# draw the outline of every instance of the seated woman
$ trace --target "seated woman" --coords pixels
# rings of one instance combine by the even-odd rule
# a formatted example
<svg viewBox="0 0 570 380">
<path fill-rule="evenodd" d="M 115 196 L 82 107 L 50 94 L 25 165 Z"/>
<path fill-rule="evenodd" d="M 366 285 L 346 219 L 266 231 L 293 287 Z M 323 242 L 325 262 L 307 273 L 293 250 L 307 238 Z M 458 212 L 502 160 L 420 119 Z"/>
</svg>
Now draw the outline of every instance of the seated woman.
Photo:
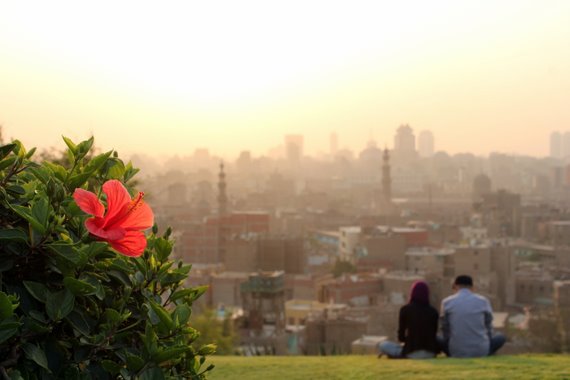
<svg viewBox="0 0 570 380">
<path fill-rule="evenodd" d="M 399 318 L 398 339 L 403 345 L 389 341 L 385 341 L 379 344 L 379 357 L 385 354 L 390 358 L 411 358 L 418 359 L 435 357 L 439 351 L 436 336 L 438 328 L 438 311 L 429 304 L 429 289 L 427 283 L 423 281 L 416 281 L 411 288 L 409 302 L 400 309 Z"/>
</svg>

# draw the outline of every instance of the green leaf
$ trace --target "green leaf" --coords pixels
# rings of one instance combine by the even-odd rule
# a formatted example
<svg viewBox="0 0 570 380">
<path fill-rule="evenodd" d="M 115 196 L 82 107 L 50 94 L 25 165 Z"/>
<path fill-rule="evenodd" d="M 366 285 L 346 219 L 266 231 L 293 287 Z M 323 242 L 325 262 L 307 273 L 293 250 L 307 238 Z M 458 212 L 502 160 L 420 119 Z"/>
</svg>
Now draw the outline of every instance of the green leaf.
<svg viewBox="0 0 570 380">
<path fill-rule="evenodd" d="M 102 360 L 101 363 L 102 367 L 107 371 L 113 375 L 117 375 L 121 370 L 122 366 L 112 361 L 108 360 Z"/>
<path fill-rule="evenodd" d="M 49 180 L 51 177 L 46 167 L 33 167 L 29 168 L 29 170 L 36 178 L 42 182 L 42 183 L 47 184 Z"/>
<path fill-rule="evenodd" d="M 94 137 L 92 136 L 87 140 L 83 141 L 77 145 L 77 148 L 75 152 L 73 152 L 77 155 L 76 160 L 81 160 L 89 151 L 92 147 L 94 142 Z"/>
<path fill-rule="evenodd" d="M 177 327 L 181 325 L 185 325 L 188 321 L 191 315 L 191 309 L 188 305 L 184 304 L 182 304 L 177 306 L 174 312 L 172 317 L 175 322 L 177 322 Z"/>
<path fill-rule="evenodd" d="M 69 150 L 73 152 L 74 154 L 77 150 L 77 147 L 75 143 L 70 139 L 64 136 L 62 136 L 63 139 L 66 145 L 68 146 Z"/>
<path fill-rule="evenodd" d="M 47 299 L 48 290 L 46 286 L 41 283 L 30 281 L 23 281 L 23 283 L 25 287 L 32 296 L 39 301 L 43 303 L 46 303 Z"/>
<path fill-rule="evenodd" d="M 12 165 L 17 161 L 17 157 L 13 156 L 4 159 L 0 161 L 0 171 Z"/>
<path fill-rule="evenodd" d="M 125 172 L 125 168 L 124 164 L 121 160 L 114 158 L 110 158 L 106 163 L 106 174 L 107 178 L 112 179 L 122 179 Z"/>
<path fill-rule="evenodd" d="M 11 185 L 6 188 L 6 191 L 11 194 L 15 196 L 20 196 L 25 194 L 26 192 L 24 188 L 18 185 Z"/>
<path fill-rule="evenodd" d="M 82 262 L 86 262 L 87 258 L 80 250 L 78 250 L 76 246 L 65 242 L 57 242 L 46 245 L 50 251 L 54 253 L 60 257 L 72 263 L 77 265 Z"/>
<path fill-rule="evenodd" d="M 148 354 L 152 356 L 156 351 L 157 349 L 157 339 L 158 339 L 153 327 L 150 321 L 146 322 L 145 330 L 145 334 L 143 337 L 143 342 L 148 353 Z"/>
<path fill-rule="evenodd" d="M 152 354 L 152 359 L 155 363 L 159 364 L 165 361 L 175 358 L 179 357 L 183 354 L 187 352 L 191 351 L 190 346 L 181 346 L 175 347 L 167 348 L 163 350 L 159 351 L 153 355 Z"/>
<path fill-rule="evenodd" d="M 26 220 L 30 224 L 32 228 L 41 234 L 45 234 L 45 226 L 36 220 L 32 215 L 30 208 L 22 206 L 16 205 L 10 205 L 9 203 L 10 208 L 16 212 L 19 216 Z"/>
<path fill-rule="evenodd" d="M 55 177 L 62 181 L 62 182 L 66 180 L 67 174 L 67 170 L 62 166 L 48 161 L 44 161 L 46 162 L 43 162 L 43 165 L 51 171 Z"/>
<path fill-rule="evenodd" d="M 95 257 L 104 252 L 109 248 L 108 244 L 104 242 L 93 242 L 83 247 L 81 251 L 85 253 L 89 258 L 91 258 Z"/>
<path fill-rule="evenodd" d="M 94 173 L 102 167 L 111 155 L 113 151 L 112 150 L 98 155 L 89 161 L 85 167 L 84 171 L 87 172 Z"/>
<path fill-rule="evenodd" d="M 45 334 L 50 333 L 51 329 L 48 324 L 47 326 L 45 323 L 38 323 L 36 320 L 32 319 L 27 319 L 26 321 L 25 319 L 24 329 L 25 331 L 29 331 L 34 333 L 35 334 Z"/>
<path fill-rule="evenodd" d="M 91 328 L 89 324 L 81 312 L 73 310 L 65 319 L 78 331 L 84 336 L 88 336 L 91 332 Z"/>
<path fill-rule="evenodd" d="M 169 313 L 160 305 L 153 301 L 149 300 L 149 304 L 150 304 L 152 310 L 159 319 L 161 324 L 170 331 L 173 327 L 173 321 Z"/>
<path fill-rule="evenodd" d="M 175 301 L 181 298 L 185 298 L 186 297 L 194 294 L 195 292 L 196 291 L 192 288 L 187 288 L 189 289 L 182 289 L 175 292 L 174 292 L 170 298 L 173 301 Z"/>
<path fill-rule="evenodd" d="M 149 368 L 142 372 L 140 376 L 140 380 L 163 380 L 165 379 L 163 371 L 160 368 L 154 367 L 150 368 Z"/>
<path fill-rule="evenodd" d="M 68 276 L 69 277 L 65 277 L 63 281 L 66 288 L 70 290 L 74 295 L 79 296 L 84 296 L 96 293 L 97 288 L 94 286 L 84 281 L 73 278 Z"/>
<path fill-rule="evenodd" d="M 36 147 L 32 147 L 34 148 L 30 149 L 25 156 L 25 158 L 29 160 L 34 154 L 36 152 L 37 148 Z"/>
<path fill-rule="evenodd" d="M 125 168 L 125 171 L 123 179 L 124 183 L 126 183 L 132 179 L 132 178 L 141 170 L 137 168 L 133 168 L 131 161 L 130 163 L 129 161 Z"/>
<path fill-rule="evenodd" d="M 48 317 L 54 321 L 58 321 L 64 318 L 73 310 L 75 298 L 73 294 L 69 290 L 65 289 L 56 293 L 48 293 L 46 303 L 46 310 Z"/>
<path fill-rule="evenodd" d="M 45 233 L 48 223 L 49 213 L 50 209 L 47 198 L 46 196 L 36 199 L 32 206 L 32 211 L 31 209 L 32 216 L 37 223 L 42 226 L 43 232 L 40 233 Z"/>
<path fill-rule="evenodd" d="M 127 368 L 130 370 L 134 371 L 138 371 L 146 364 L 144 360 L 139 356 L 128 353 L 127 354 Z"/>
<path fill-rule="evenodd" d="M 172 251 L 173 245 L 172 241 L 162 238 L 157 238 L 154 243 L 154 247 L 156 251 L 158 260 L 161 262 L 163 262 L 168 258 Z"/>
<path fill-rule="evenodd" d="M 117 311 L 113 309 L 109 308 L 107 308 L 104 313 L 105 317 L 106 320 L 115 324 L 116 324 L 122 321 L 121 314 Z"/>
<path fill-rule="evenodd" d="M 29 243 L 28 242 L 29 237 L 27 233 L 20 229 L 4 229 L 0 230 L 0 241 L 4 240 L 13 241 L 17 241 L 25 243 Z"/>
<path fill-rule="evenodd" d="M 16 148 L 16 144 L 12 144 L 14 143 L 10 144 L 7 144 L 0 147 L 0 160 L 4 159 L 7 156 Z"/>
<path fill-rule="evenodd" d="M 93 172 L 84 172 L 73 176 L 68 180 L 69 188 L 74 189 L 82 186 L 89 178 L 93 176 Z"/>
<path fill-rule="evenodd" d="M 45 353 L 42 349 L 35 345 L 30 343 L 27 343 L 22 347 L 26 357 L 30 360 L 34 361 L 37 364 L 50 372 L 51 372 L 48 366 L 47 358 Z"/>
<path fill-rule="evenodd" d="M 112 277 L 116 279 L 126 286 L 132 286 L 132 283 L 128 275 L 123 272 L 115 270 L 110 270 L 107 274 L 111 277 Z"/>
<path fill-rule="evenodd" d="M 0 320 L 2 320 L 10 318 L 13 314 L 13 308 L 12 303 L 8 296 L 8 295 L 1 291 L 0 292 Z"/>
<path fill-rule="evenodd" d="M 202 346 L 198 351 L 198 355 L 208 355 L 212 354 L 216 352 L 217 346 L 214 344 L 209 344 Z"/>
<path fill-rule="evenodd" d="M 22 324 L 14 320 L 14 318 L 10 318 L 12 319 L 5 320 L 1 322 L 0 323 L 0 344 L 1 344 L 13 336 L 17 333 L 18 333 L 19 328 Z"/>
</svg>

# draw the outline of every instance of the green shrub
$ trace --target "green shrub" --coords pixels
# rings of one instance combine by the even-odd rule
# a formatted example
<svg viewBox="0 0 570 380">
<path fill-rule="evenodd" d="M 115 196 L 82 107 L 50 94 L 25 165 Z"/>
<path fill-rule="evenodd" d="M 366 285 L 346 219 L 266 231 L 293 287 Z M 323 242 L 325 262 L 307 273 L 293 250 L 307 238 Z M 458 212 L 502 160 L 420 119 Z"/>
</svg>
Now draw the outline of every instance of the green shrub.
<svg viewBox="0 0 570 380">
<path fill-rule="evenodd" d="M 91 191 L 104 202 L 103 184 L 114 179 L 128 185 L 138 170 L 120 160 L 112 151 L 96 155 L 91 153 L 93 138 L 76 144 L 64 137 L 67 147 L 65 167 L 52 160 L 39 163 L 32 161 L 33 151 L 27 152 L 19 141 L 0 147 L 0 377 L 14 379 L 112 379 L 171 379 L 184 378 L 203 379 L 212 366 L 204 367 L 205 357 L 215 351 L 215 345 L 205 345 L 195 350 L 191 344 L 200 334 L 189 325 L 192 304 L 206 288 L 183 288 L 190 266 L 169 259 L 173 246 L 169 231 L 158 237 L 156 225 L 146 237 L 146 248 L 140 257 L 128 257 L 113 249 L 108 242 L 94 237 L 84 226 L 89 216 L 80 209 L 72 197 L 77 188 Z"/>
</svg>

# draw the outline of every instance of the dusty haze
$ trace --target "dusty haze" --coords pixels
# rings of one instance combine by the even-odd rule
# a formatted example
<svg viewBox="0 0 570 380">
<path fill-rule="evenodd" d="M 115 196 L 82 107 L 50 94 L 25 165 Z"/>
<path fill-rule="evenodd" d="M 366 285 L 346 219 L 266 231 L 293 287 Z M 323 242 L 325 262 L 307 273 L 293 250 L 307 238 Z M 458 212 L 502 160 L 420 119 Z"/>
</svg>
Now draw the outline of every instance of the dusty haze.
<svg viewBox="0 0 570 380">
<path fill-rule="evenodd" d="M 290 2 L 277 5 L 270 2 L 178 2 L 153 6 L 139 3 L 96 2 L 90 5 L 68 2 L 24 4 L 2 1 L 0 7 L 0 120 L 7 138 L 19 138 L 28 146 L 62 146 L 60 134 L 80 140 L 94 134 L 100 147 L 125 153 L 186 154 L 204 146 L 225 157 L 236 157 L 242 149 L 259 155 L 282 143 L 284 134 L 304 134 L 305 154 L 329 151 L 329 134 L 336 132 L 339 148 L 363 149 L 370 138 L 392 147 L 395 128 L 406 122 L 416 131 L 432 130 L 438 150 L 484 154 L 494 151 L 542 156 L 548 153 L 548 137 L 551 131 L 570 129 L 570 1 L 518 1 L 348 2 Z"/>
</svg>

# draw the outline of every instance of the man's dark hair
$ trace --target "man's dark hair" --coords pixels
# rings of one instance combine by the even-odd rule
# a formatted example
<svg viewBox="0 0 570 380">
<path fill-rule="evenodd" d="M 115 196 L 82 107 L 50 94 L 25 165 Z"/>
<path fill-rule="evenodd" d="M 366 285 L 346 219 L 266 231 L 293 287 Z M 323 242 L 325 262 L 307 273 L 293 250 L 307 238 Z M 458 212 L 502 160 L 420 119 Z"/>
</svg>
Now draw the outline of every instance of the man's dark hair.
<svg viewBox="0 0 570 380">
<path fill-rule="evenodd" d="M 454 282 L 454 285 L 460 286 L 471 287 L 473 286 L 473 281 L 471 276 L 465 275 L 461 275 L 457 276 Z"/>
</svg>

